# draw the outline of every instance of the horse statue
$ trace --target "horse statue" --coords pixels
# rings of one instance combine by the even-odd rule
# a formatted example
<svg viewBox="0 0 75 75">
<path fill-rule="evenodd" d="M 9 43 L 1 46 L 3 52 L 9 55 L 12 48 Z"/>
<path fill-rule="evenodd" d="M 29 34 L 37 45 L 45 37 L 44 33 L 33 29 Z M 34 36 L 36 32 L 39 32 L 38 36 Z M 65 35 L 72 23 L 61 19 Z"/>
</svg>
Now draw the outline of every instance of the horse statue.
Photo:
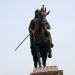
<svg viewBox="0 0 75 75">
<path fill-rule="evenodd" d="M 31 20 L 29 27 L 30 37 L 31 48 L 31 52 L 33 57 L 34 65 L 35 68 L 37 68 L 37 64 L 39 64 L 39 67 L 43 66 L 41 64 L 41 57 L 42 59 L 42 63 L 45 68 L 46 65 L 47 55 L 50 59 L 52 57 L 51 53 L 51 49 L 53 46 L 50 32 L 47 30 L 50 29 L 50 26 L 46 19 L 46 17 L 49 13 L 51 11 L 47 12 L 46 11 L 46 7 L 45 9 L 43 4 L 43 8 L 42 6 L 41 10 L 38 10 L 38 8 L 35 12 L 35 18 Z"/>
</svg>

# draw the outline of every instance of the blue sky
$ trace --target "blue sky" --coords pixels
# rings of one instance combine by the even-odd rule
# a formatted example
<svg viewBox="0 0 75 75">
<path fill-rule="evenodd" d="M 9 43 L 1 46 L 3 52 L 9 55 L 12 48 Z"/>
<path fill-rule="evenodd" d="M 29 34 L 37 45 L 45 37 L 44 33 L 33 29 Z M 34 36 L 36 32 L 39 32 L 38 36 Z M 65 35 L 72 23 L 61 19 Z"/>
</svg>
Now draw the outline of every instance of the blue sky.
<svg viewBox="0 0 75 75">
<path fill-rule="evenodd" d="M 0 0 L 0 75 L 29 75 L 30 72 L 32 72 L 34 66 L 33 65 L 33 61 L 32 56 L 30 50 L 30 43 L 29 36 L 27 39 L 21 46 L 16 53 L 14 50 L 23 39 L 27 36 L 29 32 L 28 33 L 28 29 L 31 19 L 35 18 L 34 17 L 34 13 L 37 8 L 39 8 L 40 9 L 43 3 L 46 6 L 47 10 L 51 10 L 50 14 L 47 16 L 47 20 L 48 20 L 51 26 L 51 32 L 54 45 L 54 49 L 53 47 L 52 52 L 53 58 L 47 60 L 47 65 L 55 65 L 59 66 L 59 68 L 64 70 L 64 75 L 73 75 L 75 72 L 74 70 L 75 66 L 75 58 L 74 60 L 75 54 L 75 20 L 75 1 L 73 0 L 39 0 Z"/>
</svg>

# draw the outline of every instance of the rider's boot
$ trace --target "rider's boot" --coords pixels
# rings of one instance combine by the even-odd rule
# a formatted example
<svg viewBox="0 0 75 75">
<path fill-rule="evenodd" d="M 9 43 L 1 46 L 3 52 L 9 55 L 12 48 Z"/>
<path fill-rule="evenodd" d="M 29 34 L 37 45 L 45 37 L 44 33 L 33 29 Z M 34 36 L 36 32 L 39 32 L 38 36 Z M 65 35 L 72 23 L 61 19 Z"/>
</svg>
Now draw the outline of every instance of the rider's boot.
<svg viewBox="0 0 75 75">
<path fill-rule="evenodd" d="M 53 48 L 54 44 L 53 46 L 53 42 L 51 45 L 51 48 Z"/>
</svg>

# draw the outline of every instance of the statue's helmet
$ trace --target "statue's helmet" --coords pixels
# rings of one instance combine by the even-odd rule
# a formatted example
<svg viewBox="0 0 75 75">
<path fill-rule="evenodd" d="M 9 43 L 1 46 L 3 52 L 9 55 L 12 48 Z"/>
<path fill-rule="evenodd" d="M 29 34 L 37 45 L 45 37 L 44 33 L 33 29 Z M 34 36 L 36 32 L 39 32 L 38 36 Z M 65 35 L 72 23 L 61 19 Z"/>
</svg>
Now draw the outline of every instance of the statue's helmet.
<svg viewBox="0 0 75 75">
<path fill-rule="evenodd" d="M 35 12 L 35 17 L 38 18 L 39 18 L 40 12 L 40 10 L 38 8 Z"/>
</svg>

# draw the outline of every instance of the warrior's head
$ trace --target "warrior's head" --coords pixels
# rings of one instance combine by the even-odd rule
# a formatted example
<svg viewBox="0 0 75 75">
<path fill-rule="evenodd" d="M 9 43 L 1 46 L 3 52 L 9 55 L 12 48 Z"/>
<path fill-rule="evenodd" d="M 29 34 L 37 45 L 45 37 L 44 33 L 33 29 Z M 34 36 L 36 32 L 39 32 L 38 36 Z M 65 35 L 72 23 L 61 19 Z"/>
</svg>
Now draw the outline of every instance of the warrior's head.
<svg viewBox="0 0 75 75">
<path fill-rule="evenodd" d="M 38 8 L 35 12 L 35 18 L 39 18 L 40 14 L 40 10 Z"/>
</svg>

